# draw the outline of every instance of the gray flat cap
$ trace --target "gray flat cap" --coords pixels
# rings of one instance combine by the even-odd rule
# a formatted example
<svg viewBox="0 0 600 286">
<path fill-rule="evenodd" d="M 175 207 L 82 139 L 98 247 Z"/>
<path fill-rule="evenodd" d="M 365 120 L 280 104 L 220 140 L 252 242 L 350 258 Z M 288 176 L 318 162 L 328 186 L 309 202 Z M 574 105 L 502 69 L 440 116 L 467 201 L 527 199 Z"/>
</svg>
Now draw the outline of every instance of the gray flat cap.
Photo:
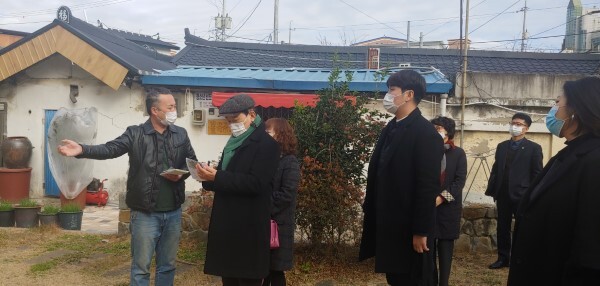
<svg viewBox="0 0 600 286">
<path fill-rule="evenodd" d="M 228 99 L 220 106 L 219 111 L 219 115 L 224 115 L 237 114 L 248 110 L 255 106 L 255 102 L 249 95 L 245 94 L 238 94 Z"/>
</svg>

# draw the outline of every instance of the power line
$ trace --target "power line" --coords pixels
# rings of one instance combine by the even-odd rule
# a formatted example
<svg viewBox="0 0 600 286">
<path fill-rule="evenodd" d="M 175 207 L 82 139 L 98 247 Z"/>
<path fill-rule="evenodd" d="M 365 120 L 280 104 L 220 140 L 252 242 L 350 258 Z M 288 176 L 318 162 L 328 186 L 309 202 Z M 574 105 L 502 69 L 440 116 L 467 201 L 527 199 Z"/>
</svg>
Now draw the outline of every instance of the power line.
<svg viewBox="0 0 600 286">
<path fill-rule="evenodd" d="M 70 6 L 70 10 L 75 10 L 90 9 L 105 6 L 123 3 L 133 1 L 131 0 L 107 0 L 103 1 L 99 1 L 80 4 L 75 4 Z M 56 13 L 56 9 L 43 9 L 43 10 L 9 13 L 0 15 L 0 18 L 21 18 L 33 16 L 38 16 L 52 14 Z"/>
<path fill-rule="evenodd" d="M 259 0 L 255 7 L 254 8 L 251 12 L 246 18 L 243 22 L 231 35 L 232 36 L 240 30 L 252 16 L 260 4 L 261 4 L 262 0 Z"/>
<path fill-rule="evenodd" d="M 518 0 L 504 10 L 481 25 L 470 32 L 468 33 L 471 34 L 473 33 L 490 22 L 501 15 L 521 1 L 522 0 Z"/>
<path fill-rule="evenodd" d="M 228 13 L 231 14 L 231 13 L 242 1 L 243 0 L 239 0 L 234 6 L 234 7 L 229 10 Z"/>
<path fill-rule="evenodd" d="M 341 2 L 355 10 L 364 15 L 368 17 L 381 24 L 386 26 L 391 29 L 401 34 L 402 35 L 407 36 L 406 34 L 396 29 L 391 26 L 379 21 L 379 20 L 369 15 L 353 6 L 349 4 L 343 0 L 338 0 Z M 409 40 L 415 40 L 413 39 L 406 39 Z"/>
<path fill-rule="evenodd" d="M 18 25 L 27 24 L 44 23 L 49 23 L 53 21 L 35 21 L 33 22 L 22 22 L 6 23 L 0 23 L 0 26 L 5 25 Z"/>
<path fill-rule="evenodd" d="M 529 37 L 528 40 L 541 39 L 553 38 L 569 36 L 589 34 L 596 33 L 596 31 L 592 31 L 590 32 L 586 32 L 570 34 L 565 34 L 548 36 L 536 37 Z M 512 39 L 510 40 L 491 40 L 487 41 L 471 42 L 471 44 L 493 43 L 508 42 L 519 41 L 522 39 Z"/>
</svg>

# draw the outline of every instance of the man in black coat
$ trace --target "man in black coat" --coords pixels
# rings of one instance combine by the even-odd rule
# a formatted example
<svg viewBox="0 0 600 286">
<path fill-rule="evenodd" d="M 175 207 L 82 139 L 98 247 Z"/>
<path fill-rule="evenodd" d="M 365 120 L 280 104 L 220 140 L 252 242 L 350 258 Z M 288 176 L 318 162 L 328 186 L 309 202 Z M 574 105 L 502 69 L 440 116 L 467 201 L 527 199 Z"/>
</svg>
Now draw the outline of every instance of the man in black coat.
<svg viewBox="0 0 600 286">
<path fill-rule="evenodd" d="M 495 161 L 492 168 L 487 189 L 485 194 L 493 197 L 496 202 L 497 208 L 497 235 L 498 257 L 497 261 L 488 266 L 491 270 L 509 266 L 511 246 L 511 233 L 512 217 L 516 214 L 517 208 L 523 195 L 533 180 L 542 171 L 542 160 L 543 158 L 541 146 L 526 139 L 525 136 L 532 122 L 531 118 L 527 115 L 522 113 L 516 113 L 512 118 L 509 131 L 511 135 L 511 139 L 498 144 L 495 156 Z"/>
<path fill-rule="evenodd" d="M 403 70 L 391 75 L 387 82 L 389 90 L 383 101 L 384 107 L 395 116 L 382 131 L 369 164 L 366 195 L 363 206 L 364 220 L 359 259 L 363 260 L 375 256 L 375 273 L 386 273 L 386 279 L 390 285 L 427 285 L 433 281 L 433 261 L 429 250 L 432 246 L 435 208 L 435 199 L 439 192 L 441 164 L 443 153 L 443 140 L 429 121 L 423 117 L 417 105 L 424 96 L 426 91 L 424 78 L 414 70 Z"/>
</svg>

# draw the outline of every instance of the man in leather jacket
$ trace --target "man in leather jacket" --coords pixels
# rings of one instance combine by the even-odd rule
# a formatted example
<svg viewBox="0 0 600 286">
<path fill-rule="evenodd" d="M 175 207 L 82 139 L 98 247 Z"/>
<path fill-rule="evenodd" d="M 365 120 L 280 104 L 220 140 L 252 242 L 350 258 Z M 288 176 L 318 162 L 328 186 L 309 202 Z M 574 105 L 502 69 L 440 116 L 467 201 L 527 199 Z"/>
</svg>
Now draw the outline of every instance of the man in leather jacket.
<svg viewBox="0 0 600 286">
<path fill-rule="evenodd" d="M 126 198 L 126 202 L 131 211 L 131 243 L 132 263 L 130 281 L 130 285 L 149 285 L 151 261 L 156 249 L 156 266 L 155 285 L 173 285 L 177 251 L 181 230 L 181 206 L 185 199 L 185 179 L 190 175 L 161 174 L 169 168 L 187 169 L 185 158 L 197 159 L 185 129 L 172 124 L 177 117 L 175 99 L 167 88 L 158 88 L 147 91 L 146 108 L 150 117 L 145 123 L 135 126 L 129 126 L 121 136 L 104 144 L 96 145 L 82 145 L 70 140 L 64 140 L 58 150 L 61 155 L 100 160 L 116 158 L 127 153 L 129 157 L 129 165 Z"/>
</svg>

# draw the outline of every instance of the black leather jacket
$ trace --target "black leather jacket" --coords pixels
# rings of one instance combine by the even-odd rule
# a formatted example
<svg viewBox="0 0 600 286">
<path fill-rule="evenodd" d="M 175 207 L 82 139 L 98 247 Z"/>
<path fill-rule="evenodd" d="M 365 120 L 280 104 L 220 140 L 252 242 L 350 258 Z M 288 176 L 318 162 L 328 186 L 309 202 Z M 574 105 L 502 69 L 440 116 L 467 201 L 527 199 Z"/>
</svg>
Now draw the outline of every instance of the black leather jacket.
<svg viewBox="0 0 600 286">
<path fill-rule="evenodd" d="M 83 151 L 77 158 L 86 158 L 102 160 L 116 158 L 128 152 L 129 158 L 129 165 L 127 185 L 126 202 L 131 209 L 150 213 L 154 210 L 159 189 L 159 175 L 162 170 L 158 159 L 156 132 L 149 120 L 139 126 L 129 126 L 125 132 L 117 138 L 104 144 L 96 145 L 82 145 Z M 169 125 L 170 140 L 165 141 L 168 154 L 168 160 L 171 167 L 187 170 L 185 158 L 197 159 L 185 129 L 174 125 Z M 185 180 L 190 174 L 186 174 L 177 182 L 169 182 L 175 185 L 175 202 L 178 209 L 185 200 Z"/>
</svg>

